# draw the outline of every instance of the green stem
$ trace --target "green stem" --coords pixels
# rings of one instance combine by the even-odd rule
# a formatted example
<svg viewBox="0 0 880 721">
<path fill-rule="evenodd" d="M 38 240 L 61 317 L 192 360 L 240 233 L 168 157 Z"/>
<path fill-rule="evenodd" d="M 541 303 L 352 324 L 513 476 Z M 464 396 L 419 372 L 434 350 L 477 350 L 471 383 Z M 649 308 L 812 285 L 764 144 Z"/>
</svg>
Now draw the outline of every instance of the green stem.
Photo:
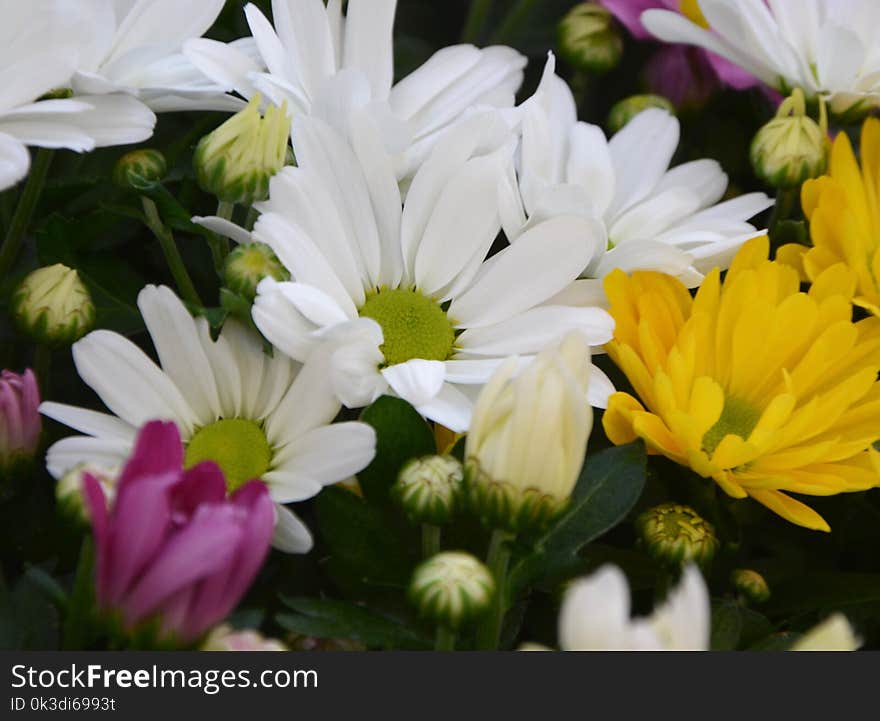
<svg viewBox="0 0 880 721">
<path fill-rule="evenodd" d="M 222 279 L 226 258 L 230 251 L 230 243 L 228 239 L 215 233 L 208 242 L 212 253 L 216 272 Z M 232 221 L 235 209 L 235 205 L 232 203 L 220 201 L 217 208 L 216 215 L 228 221 Z"/>
<path fill-rule="evenodd" d="M 39 385 L 42 399 L 48 398 L 49 394 L 51 363 L 52 352 L 49 346 L 43 343 L 36 344 L 34 355 L 34 369 Z"/>
<path fill-rule="evenodd" d="M 92 590 L 94 581 L 93 574 L 94 551 L 91 536 L 87 535 L 83 542 L 77 567 L 73 588 L 69 598 L 63 630 L 62 649 L 67 650 L 79 649 L 83 648 L 87 640 L 89 633 L 91 610 L 94 602 Z"/>
<path fill-rule="evenodd" d="M 437 627 L 436 633 L 434 651 L 454 651 L 456 642 L 456 632 L 441 625 Z"/>
<path fill-rule="evenodd" d="M 495 530 L 490 541 L 486 564 L 495 579 L 496 589 L 493 604 L 488 615 L 480 629 L 477 640 L 479 649 L 486 650 L 497 650 L 499 646 L 504 617 L 507 610 L 507 593 L 506 584 L 510 553 L 508 542 L 514 535 L 502 530 Z"/>
<path fill-rule="evenodd" d="M 226 220 L 231 221 L 233 217 L 235 206 L 233 203 L 223 201 L 219 201 L 216 215 Z"/>
<path fill-rule="evenodd" d="M 188 273 L 171 230 L 164 225 L 155 204 L 152 199 L 142 195 L 142 203 L 144 210 L 146 223 L 159 242 L 168 265 L 177 286 L 184 300 L 194 305 L 202 306 L 203 304 Z"/>
<path fill-rule="evenodd" d="M 492 6 L 492 0 L 472 0 L 462 35 L 462 42 L 467 43 L 476 43 L 481 37 Z"/>
<path fill-rule="evenodd" d="M 779 223 L 787 219 L 791 213 L 792 209 L 797 198 L 798 191 L 791 189 L 781 189 L 778 193 L 768 226 L 769 232 L 771 239 L 775 233 L 776 227 Z"/>
<path fill-rule="evenodd" d="M 47 149 L 39 149 L 36 153 L 29 174 L 0 251 L 0 278 L 5 277 L 14 265 L 21 249 L 25 233 L 29 225 L 43 189 L 53 157 L 54 151 Z"/>
<path fill-rule="evenodd" d="M 500 28 L 493 38 L 493 43 L 506 43 L 521 27 L 528 19 L 537 0 L 518 0 L 517 4 L 512 8 L 504 20 Z"/>
<path fill-rule="evenodd" d="M 245 230 L 252 231 L 256 221 L 260 214 L 253 206 L 249 208 L 246 218 L 245 225 Z"/>
<path fill-rule="evenodd" d="M 423 556 L 425 559 L 430 558 L 440 552 L 441 548 L 441 528 L 428 524 L 422 524 L 422 546 Z"/>
</svg>

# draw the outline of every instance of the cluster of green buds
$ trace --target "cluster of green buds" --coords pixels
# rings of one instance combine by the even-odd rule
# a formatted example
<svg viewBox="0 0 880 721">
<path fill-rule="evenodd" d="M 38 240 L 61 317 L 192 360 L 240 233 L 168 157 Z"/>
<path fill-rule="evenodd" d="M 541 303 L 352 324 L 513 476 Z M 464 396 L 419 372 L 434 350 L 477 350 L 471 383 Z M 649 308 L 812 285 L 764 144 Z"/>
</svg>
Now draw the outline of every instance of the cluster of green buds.
<svg viewBox="0 0 880 721">
<path fill-rule="evenodd" d="M 658 108 L 667 111 L 671 114 L 675 114 L 675 109 L 671 101 L 662 96 L 650 94 L 640 94 L 627 97 L 614 104 L 609 113 L 606 124 L 609 132 L 613 134 L 618 132 L 640 113 L 650 108 Z"/>
<path fill-rule="evenodd" d="M 623 53 L 623 40 L 614 22 L 612 14 L 600 4 L 585 2 L 577 5 L 567 13 L 558 25 L 557 34 L 560 55 L 575 69 L 586 72 L 603 73 L 613 68 L 619 63 Z"/>
<path fill-rule="evenodd" d="M 223 278 L 225 286 L 234 292 L 252 301 L 255 297 L 259 283 L 266 277 L 270 277 L 278 281 L 286 281 L 290 279 L 290 274 L 267 244 L 257 242 L 240 245 L 230 252 L 224 261 Z"/>
<path fill-rule="evenodd" d="M 392 495 L 401 506 L 411 521 L 436 526 L 444 525 L 449 522 L 459 503 L 464 474 L 463 466 L 459 460 L 450 455 L 433 455 L 415 459 L 406 464 L 400 472 L 396 483 L 392 488 Z"/>
<path fill-rule="evenodd" d="M 705 568 L 711 563 L 720 545 L 713 527 L 691 507 L 676 503 L 665 503 L 645 511 L 637 518 L 635 526 L 640 541 L 650 556 L 663 565 L 673 568 L 677 568 L 693 562 Z"/>
<path fill-rule="evenodd" d="M 819 97 L 819 108 L 820 118 L 818 123 L 807 115 L 805 97 L 801 88 L 797 88 L 781 104 L 775 117 L 763 126 L 754 137 L 750 150 L 751 164 L 757 176 L 773 187 L 785 189 L 798 187 L 806 180 L 822 175 L 826 171 L 829 147 L 827 111 L 823 98 Z"/>
<path fill-rule="evenodd" d="M 249 205 L 268 198 L 270 180 L 287 163 L 290 122 L 285 102 L 280 108 L 269 105 L 263 116 L 260 112 L 261 97 L 259 93 L 254 95 L 247 106 L 212 132 L 201 139 L 195 151 L 194 164 L 197 179 L 201 188 L 226 203 Z"/>
<path fill-rule="evenodd" d="M 54 265 L 37 269 L 25 277 L 13 293 L 11 307 L 13 316 L 20 330 L 38 342 L 52 346 L 72 344 L 93 328 L 96 312 L 90 293 L 75 270 L 59 263 Z"/>
<path fill-rule="evenodd" d="M 440 627 L 456 630 L 462 626 L 477 619 L 487 611 L 493 599 L 496 588 L 492 574 L 486 566 L 469 553 L 455 551 L 440 553 L 423 562 L 414 572 L 409 588 L 409 598 L 425 619 Z"/>
</svg>

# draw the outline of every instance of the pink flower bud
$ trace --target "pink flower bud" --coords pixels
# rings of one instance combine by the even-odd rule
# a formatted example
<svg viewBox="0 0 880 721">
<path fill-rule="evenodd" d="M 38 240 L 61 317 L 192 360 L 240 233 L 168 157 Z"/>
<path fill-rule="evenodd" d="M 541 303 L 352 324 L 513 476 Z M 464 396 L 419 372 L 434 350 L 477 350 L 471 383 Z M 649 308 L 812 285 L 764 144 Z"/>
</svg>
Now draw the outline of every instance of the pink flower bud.
<svg viewBox="0 0 880 721">
<path fill-rule="evenodd" d="M 268 552 L 274 524 L 274 508 L 263 482 L 250 481 L 227 498 L 224 473 L 212 462 L 201 463 L 187 470 L 183 469 L 184 452 L 177 426 L 172 423 L 156 421 L 146 424 L 138 435 L 134 451 L 119 476 L 116 497 L 109 508 L 99 480 L 87 472 L 83 482 L 83 493 L 92 524 L 96 547 L 96 596 L 103 611 L 118 614 L 124 628 L 130 632 L 147 622 L 157 621 L 161 640 L 192 643 L 232 612 L 258 572 Z"/>
<path fill-rule="evenodd" d="M 9 468 L 15 460 L 31 458 L 36 451 L 41 431 L 41 422 L 38 410 L 40 402 L 39 392 L 35 375 L 29 368 L 21 375 L 4 369 L 0 375 L 0 471 Z"/>
</svg>

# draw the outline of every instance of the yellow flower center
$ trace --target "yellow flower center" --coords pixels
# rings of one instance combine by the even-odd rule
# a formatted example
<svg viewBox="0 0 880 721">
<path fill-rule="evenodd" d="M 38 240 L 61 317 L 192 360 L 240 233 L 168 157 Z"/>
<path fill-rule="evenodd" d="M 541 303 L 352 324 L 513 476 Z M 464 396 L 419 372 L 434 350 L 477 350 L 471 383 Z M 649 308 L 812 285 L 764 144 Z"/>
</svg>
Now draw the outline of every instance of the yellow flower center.
<svg viewBox="0 0 880 721">
<path fill-rule="evenodd" d="M 264 432 L 256 422 L 244 419 L 223 419 L 208 425 L 198 430 L 189 442 L 185 455 L 185 467 L 189 468 L 203 461 L 213 461 L 221 468 L 225 476 L 229 493 L 235 491 L 249 480 L 261 478 L 271 467 L 272 451 Z"/>
<path fill-rule="evenodd" d="M 384 342 L 380 348 L 388 366 L 406 362 L 411 359 L 446 360 L 452 355 L 455 338 L 453 325 L 440 305 L 434 300 L 413 289 L 382 289 L 370 296 L 360 310 L 360 316 L 373 319 L 382 327 Z"/>
<path fill-rule="evenodd" d="M 701 27 L 708 29 L 709 25 L 699 6 L 698 0 L 680 0 L 679 7 L 680 13 Z"/>
<path fill-rule="evenodd" d="M 727 396 L 719 419 L 704 435 L 702 441 L 703 450 L 711 457 L 725 436 L 734 435 L 747 439 L 757 424 L 761 414 L 760 410 L 741 400 Z"/>
</svg>

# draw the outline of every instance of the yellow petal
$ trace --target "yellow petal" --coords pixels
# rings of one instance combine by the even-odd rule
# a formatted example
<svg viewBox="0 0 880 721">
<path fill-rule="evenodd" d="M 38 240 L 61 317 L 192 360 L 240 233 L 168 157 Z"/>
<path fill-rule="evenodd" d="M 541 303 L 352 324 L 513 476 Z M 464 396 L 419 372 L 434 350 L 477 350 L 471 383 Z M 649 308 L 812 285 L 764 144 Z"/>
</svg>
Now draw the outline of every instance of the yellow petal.
<svg viewBox="0 0 880 721">
<path fill-rule="evenodd" d="M 830 532 L 830 528 L 825 520 L 816 512 L 804 504 L 779 491 L 765 490 L 749 490 L 748 492 L 751 497 L 775 513 L 791 522 L 809 529 Z"/>
</svg>

